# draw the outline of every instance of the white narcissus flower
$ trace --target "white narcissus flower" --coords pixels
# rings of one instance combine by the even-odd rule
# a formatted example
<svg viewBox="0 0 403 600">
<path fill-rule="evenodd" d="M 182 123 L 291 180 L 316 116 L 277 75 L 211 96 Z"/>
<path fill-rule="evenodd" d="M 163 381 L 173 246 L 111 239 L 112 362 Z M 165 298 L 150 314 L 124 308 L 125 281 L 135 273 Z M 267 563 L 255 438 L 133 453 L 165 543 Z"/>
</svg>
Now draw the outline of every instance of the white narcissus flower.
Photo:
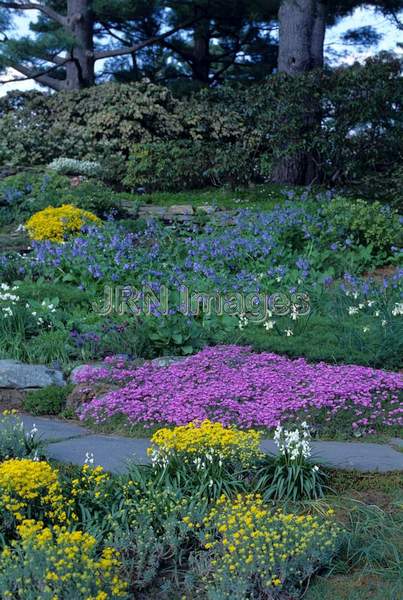
<svg viewBox="0 0 403 600">
<path fill-rule="evenodd" d="M 301 458 L 308 459 L 311 455 L 310 436 L 308 424 L 305 421 L 302 425 L 302 433 L 298 429 L 292 430 L 283 429 L 279 424 L 274 434 L 274 440 L 279 450 L 280 454 L 288 455 L 291 461 L 295 461 Z"/>
<path fill-rule="evenodd" d="M 393 309 L 392 310 L 392 315 L 394 316 L 398 316 L 403 315 L 403 303 L 396 303 Z"/>
<path fill-rule="evenodd" d="M 248 324 L 248 320 L 244 313 L 243 313 L 239 315 L 239 319 L 238 326 L 240 330 L 243 330 Z"/>
<path fill-rule="evenodd" d="M 94 464 L 94 454 L 92 453 L 87 452 L 85 458 L 85 464 Z"/>
</svg>

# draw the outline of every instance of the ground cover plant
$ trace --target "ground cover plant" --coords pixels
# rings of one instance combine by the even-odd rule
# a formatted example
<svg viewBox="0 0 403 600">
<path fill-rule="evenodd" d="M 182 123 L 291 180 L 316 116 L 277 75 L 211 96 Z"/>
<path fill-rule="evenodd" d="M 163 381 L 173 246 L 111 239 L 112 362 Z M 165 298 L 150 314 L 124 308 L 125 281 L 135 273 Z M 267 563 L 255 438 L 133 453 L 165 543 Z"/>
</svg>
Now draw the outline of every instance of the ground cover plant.
<svg viewBox="0 0 403 600">
<path fill-rule="evenodd" d="M 212 419 L 227 425 L 233 423 L 245 428 L 256 427 L 272 429 L 281 423 L 309 420 L 311 426 L 322 434 L 332 428 L 351 436 L 355 432 L 372 433 L 383 430 L 398 431 L 401 424 L 401 396 L 403 381 L 401 374 L 352 365 L 333 366 L 324 363 L 310 364 L 301 358 L 294 360 L 270 353 L 253 353 L 250 348 L 238 346 L 219 346 L 206 349 L 191 357 L 165 367 L 152 363 L 130 370 L 123 368 L 121 362 L 114 366 L 110 359 L 101 367 L 88 367 L 75 374 L 75 381 L 83 384 L 98 381 L 111 382 L 120 385 L 119 389 L 96 398 L 81 407 L 81 418 L 93 418 L 96 422 L 108 421 L 112 416 L 124 414 L 129 422 L 150 425 L 161 423 L 183 425 L 195 419 Z"/>
</svg>

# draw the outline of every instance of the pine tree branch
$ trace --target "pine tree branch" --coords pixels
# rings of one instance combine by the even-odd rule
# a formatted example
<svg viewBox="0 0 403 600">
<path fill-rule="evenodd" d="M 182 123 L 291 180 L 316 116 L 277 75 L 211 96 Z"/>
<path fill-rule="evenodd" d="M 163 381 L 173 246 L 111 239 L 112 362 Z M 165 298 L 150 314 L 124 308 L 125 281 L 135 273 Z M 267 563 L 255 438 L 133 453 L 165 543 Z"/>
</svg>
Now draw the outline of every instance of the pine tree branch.
<svg viewBox="0 0 403 600">
<path fill-rule="evenodd" d="M 4 8 L 20 10 L 26 11 L 29 10 L 36 10 L 41 12 L 47 16 L 54 21 L 65 27 L 68 26 L 68 22 L 67 18 L 51 8 L 42 4 L 35 2 L 16 2 L 0 1 L 0 8 Z"/>
<path fill-rule="evenodd" d="M 395 25 L 399 30 L 403 30 L 403 23 L 400 19 L 397 12 L 396 12 L 392 10 L 389 11 L 392 19 Z"/>
<path fill-rule="evenodd" d="M 182 23 L 175 27 L 160 35 L 152 37 L 148 39 L 131 46 L 126 46 L 119 48 L 96 52 L 94 54 L 94 60 L 102 59 L 129 54 L 131 54 L 147 46 L 159 43 L 176 32 L 193 24 L 200 19 L 193 19 Z"/>
<path fill-rule="evenodd" d="M 63 64 L 65 64 L 71 60 L 70 57 L 61 63 L 38 72 L 36 72 L 29 68 L 19 64 L 10 64 L 10 68 L 23 74 L 24 77 L 11 78 L 7 80 L 1 80 L 0 83 L 3 84 L 29 80 L 33 79 L 57 91 L 63 90 L 64 85 L 63 81 L 49 75 L 49 74 Z"/>
</svg>

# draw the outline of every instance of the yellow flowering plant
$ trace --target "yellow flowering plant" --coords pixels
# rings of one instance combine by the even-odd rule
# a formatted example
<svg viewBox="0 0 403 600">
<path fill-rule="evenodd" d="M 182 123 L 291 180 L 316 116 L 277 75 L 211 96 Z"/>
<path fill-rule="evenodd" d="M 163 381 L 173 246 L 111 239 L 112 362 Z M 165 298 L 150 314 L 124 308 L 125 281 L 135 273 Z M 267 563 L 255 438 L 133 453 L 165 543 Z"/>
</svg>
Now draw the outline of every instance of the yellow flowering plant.
<svg viewBox="0 0 403 600">
<path fill-rule="evenodd" d="M 50 600 L 70 598 L 76 600 L 114 600 L 128 598 L 128 585 L 120 576 L 121 564 L 120 555 L 113 547 L 105 547 L 102 551 L 98 552 L 96 539 L 88 533 L 70 530 L 64 526 L 45 527 L 43 522 L 30 519 L 22 521 L 17 528 L 19 539 L 12 542 L 11 547 L 5 547 L 1 553 L 0 568 L 0 596 L 4 599 L 24 598 L 24 600 Z"/>
<path fill-rule="evenodd" d="M 20 459 L 16 458 L 7 460 L 0 464 L 0 504 L 3 520 L 11 526 L 15 522 L 21 522 L 28 518 L 41 518 L 51 522 L 62 523 L 68 520 L 61 486 L 59 480 L 59 474 L 57 469 L 53 469 L 48 463 L 24 458 Z"/>
<path fill-rule="evenodd" d="M 111 479 L 110 474 L 105 472 L 102 466 L 95 466 L 88 464 L 84 464 L 79 473 L 65 484 L 66 492 L 66 504 L 69 508 L 69 513 L 73 521 L 77 521 L 82 506 L 85 506 L 86 511 L 90 510 L 107 514 L 109 508 L 110 494 L 109 488 Z"/>
<path fill-rule="evenodd" d="M 79 233 L 84 226 L 90 224 L 100 225 L 102 222 L 97 216 L 92 213 L 69 204 L 66 204 L 59 207 L 49 207 L 36 213 L 26 222 L 25 226 L 31 239 L 39 241 L 46 240 L 61 243 L 69 236 Z"/>
<path fill-rule="evenodd" d="M 163 428 L 157 431 L 152 438 L 152 445 L 148 451 L 154 470 L 160 473 L 161 480 L 168 480 L 184 489 L 188 489 L 193 493 L 197 492 L 215 498 L 224 492 L 228 494 L 235 490 L 243 490 L 245 486 L 245 479 L 251 466 L 263 456 L 260 447 L 260 433 L 254 430 L 242 431 L 234 427 L 225 427 L 220 423 L 205 420 L 200 422 L 194 422 L 171 429 Z"/>
<path fill-rule="evenodd" d="M 274 511 L 272 505 L 266 504 L 261 496 L 256 494 L 238 494 L 234 500 L 221 496 L 201 523 L 195 524 L 185 517 L 184 520 L 190 528 L 196 531 L 203 546 L 210 556 L 206 564 L 197 555 L 195 563 L 208 571 L 200 574 L 203 578 L 209 578 L 214 597 L 233 599 L 275 597 L 282 592 L 295 592 L 305 579 L 329 560 L 336 550 L 340 528 L 331 518 L 332 510 L 323 518 L 310 515 L 287 514 L 280 509 Z"/>
<path fill-rule="evenodd" d="M 205 420 L 200 422 L 191 422 L 186 425 L 176 427 L 172 429 L 166 428 L 159 429 L 152 437 L 152 446 L 149 453 L 154 461 L 164 461 L 174 454 L 188 455 L 194 458 L 205 456 L 212 453 L 223 459 L 237 460 L 247 466 L 260 455 L 260 433 L 254 430 L 242 431 L 234 427 L 224 427 L 221 423 Z"/>
</svg>

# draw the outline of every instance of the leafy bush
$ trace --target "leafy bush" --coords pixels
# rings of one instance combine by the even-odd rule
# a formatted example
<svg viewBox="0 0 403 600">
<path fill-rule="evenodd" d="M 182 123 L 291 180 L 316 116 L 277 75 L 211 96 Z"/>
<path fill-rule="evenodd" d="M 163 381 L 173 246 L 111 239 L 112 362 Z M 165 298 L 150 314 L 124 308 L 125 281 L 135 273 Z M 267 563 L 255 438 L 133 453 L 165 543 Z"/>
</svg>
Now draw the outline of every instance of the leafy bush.
<svg viewBox="0 0 403 600">
<path fill-rule="evenodd" d="M 25 172 L 5 178 L 0 183 L 0 225 L 7 225 L 13 223 L 17 223 L 21 224 L 31 215 L 51 205 L 57 206 L 64 203 L 59 200 L 63 192 L 71 186 L 68 178 L 54 173 L 46 174 L 42 172 L 26 171 Z"/>
<path fill-rule="evenodd" d="M 180 115 L 176 113 L 177 102 L 166 88 L 148 83 L 139 83 L 124 85 L 110 83 L 82 90 L 48 96 L 39 92 L 12 93 L 0 101 L 0 164 L 26 165 L 48 164 L 55 158 L 62 156 L 105 163 L 109 169 L 114 165 L 118 173 L 121 168 L 119 158 L 127 158 L 133 144 L 160 138 L 176 138 L 182 131 Z"/>
<path fill-rule="evenodd" d="M 72 391 L 73 385 L 68 385 L 61 387 L 52 385 L 45 388 L 27 392 L 23 402 L 24 409 L 35 415 L 57 415 L 61 413 L 65 406 L 67 396 Z"/>
<path fill-rule="evenodd" d="M 0 204 L 3 208 L 0 212 L 0 225 L 5 225 L 17 223 L 21 224 L 34 214 L 50 206 L 57 207 L 68 204 L 93 212 L 101 218 L 112 214 L 116 216 L 122 216 L 121 201 L 131 198 L 128 194 L 118 193 L 112 190 L 100 181 L 93 180 L 81 182 L 77 185 L 72 186 L 68 177 L 49 172 L 26 172 L 0 180 Z"/>
<path fill-rule="evenodd" d="M 123 182 L 129 189 L 144 186 L 149 190 L 161 189 L 166 190 L 189 189 L 200 187 L 208 182 L 208 175 L 206 174 L 208 157 L 205 152 L 205 147 L 201 142 L 181 141 L 173 141 L 136 144 L 132 149 L 126 175 Z"/>
<path fill-rule="evenodd" d="M 324 209 L 324 216 L 331 225 L 335 240 L 349 239 L 359 245 L 372 247 L 374 252 L 381 264 L 393 253 L 392 249 L 401 246 L 403 241 L 401 225 L 399 215 L 387 206 L 383 206 L 378 202 L 368 203 L 363 200 L 355 200 L 337 197 Z"/>
<path fill-rule="evenodd" d="M 122 215 L 121 202 L 128 198 L 128 194 L 119 193 L 115 192 L 99 181 L 94 180 L 92 181 L 83 181 L 78 185 L 67 189 L 59 196 L 60 200 L 60 204 L 70 204 L 91 212 L 102 218 L 112 215 L 115 217 Z"/>
<path fill-rule="evenodd" d="M 208 186 L 229 184 L 233 186 L 244 184 L 253 179 L 253 172 L 256 166 L 254 156 L 245 143 L 220 144 L 222 143 L 197 140 L 180 140 L 178 141 L 167 141 L 139 144 L 133 147 L 128 163 L 127 172 L 123 182 L 128 188 L 144 187 L 149 191 L 159 190 L 170 191 L 199 188 Z"/>
<path fill-rule="evenodd" d="M 93 177 L 100 176 L 102 172 L 100 164 L 96 162 L 73 159 L 69 158 L 60 157 L 53 160 L 49 165 L 49 169 L 63 175 L 81 175 L 89 177 Z"/>
<path fill-rule="evenodd" d="M 362 65 L 356 64 L 331 71 L 317 72 L 290 78 L 280 74 L 269 76 L 265 82 L 243 88 L 227 86 L 199 93 L 182 100 L 174 99 L 167 88 L 145 83 L 123 85 L 107 84 L 76 92 L 63 92 L 49 96 L 36 92 L 13 92 L 0 99 L 0 164 L 23 165 L 47 164 L 60 156 L 99 162 L 106 177 L 119 185 L 125 173 L 125 161 L 132 155 L 125 181 L 129 188 L 145 185 L 151 189 L 176 189 L 196 187 L 210 183 L 229 183 L 233 185 L 278 178 L 278 166 L 297 156 L 308 156 L 315 165 L 317 181 L 349 187 L 388 202 L 400 194 L 402 144 L 401 128 L 402 110 L 401 63 L 392 56 L 381 54 Z M 310 101 L 307 128 L 307 97 Z"/>
</svg>

